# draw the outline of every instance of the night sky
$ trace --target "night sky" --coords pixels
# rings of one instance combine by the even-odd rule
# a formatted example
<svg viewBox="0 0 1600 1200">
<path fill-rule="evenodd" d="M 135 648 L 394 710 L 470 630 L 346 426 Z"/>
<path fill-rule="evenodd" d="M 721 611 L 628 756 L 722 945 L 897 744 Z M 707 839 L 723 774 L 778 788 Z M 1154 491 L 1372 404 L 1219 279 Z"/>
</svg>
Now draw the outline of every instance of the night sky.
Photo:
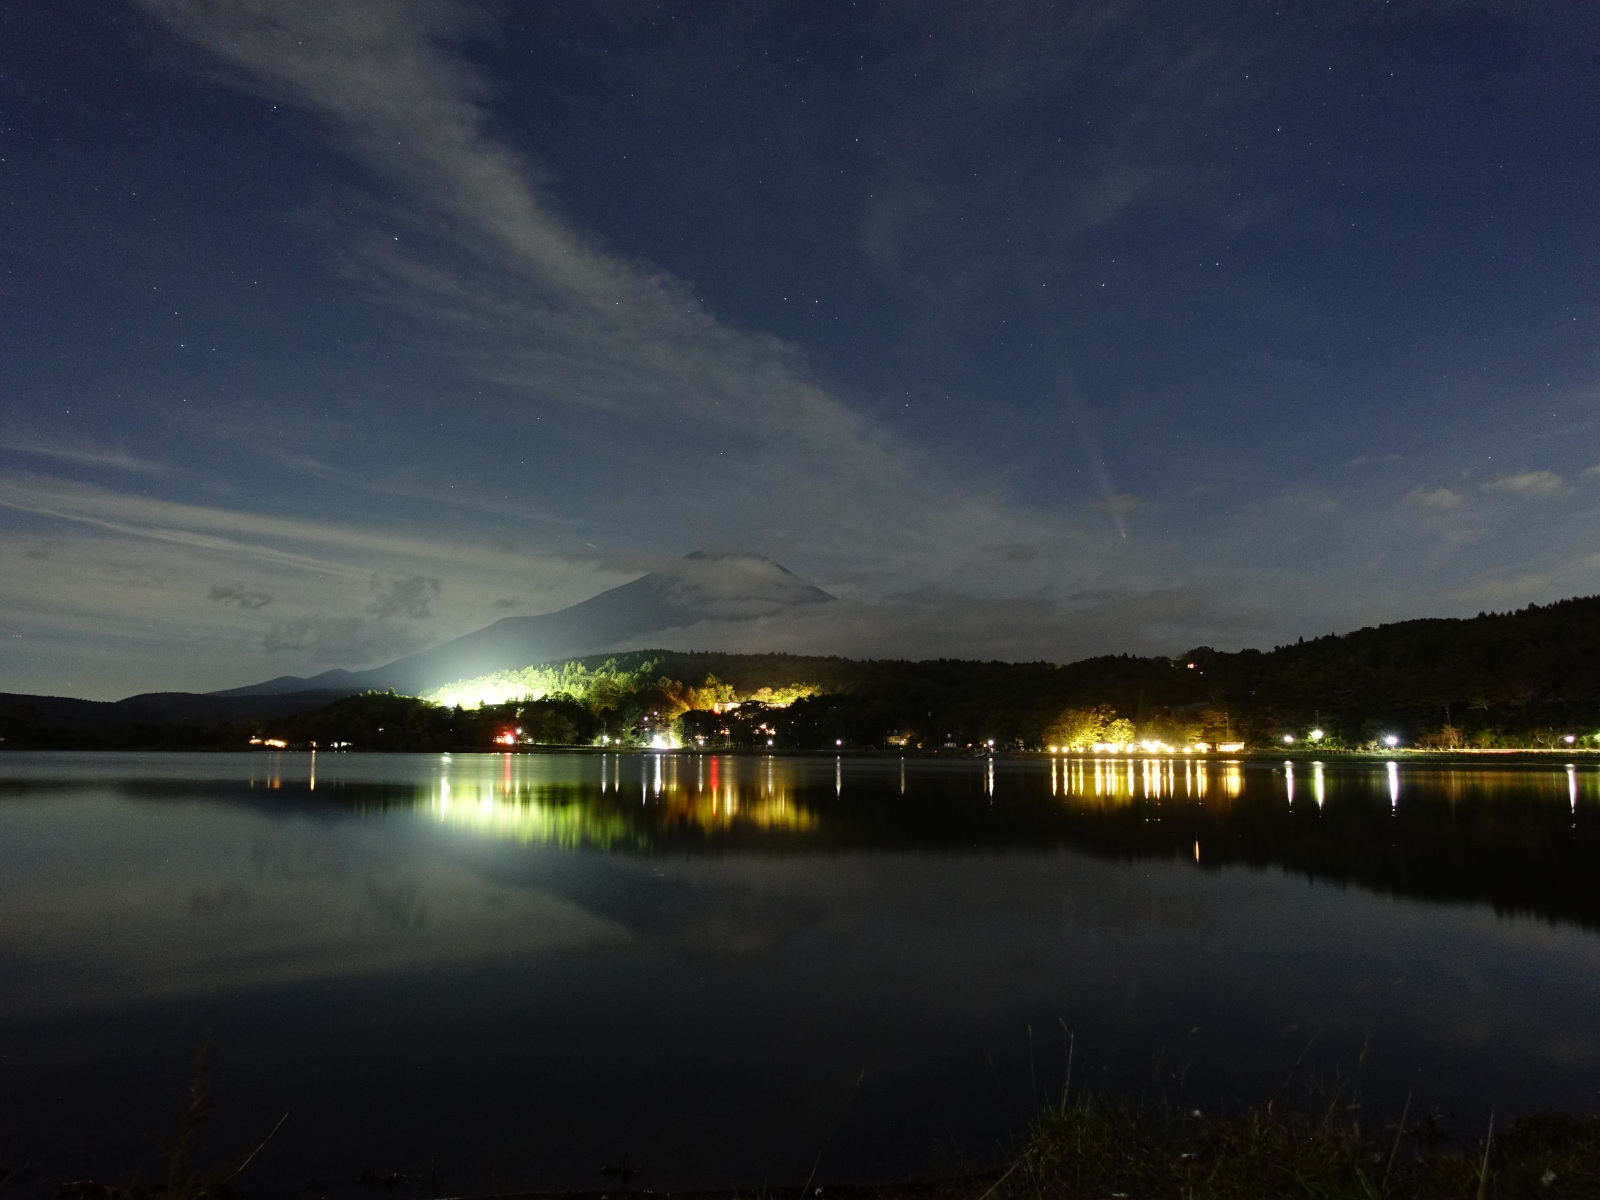
<svg viewBox="0 0 1600 1200">
<path fill-rule="evenodd" d="M 699 548 L 767 554 L 846 601 L 829 620 L 697 633 L 695 647 L 1041 658 L 1264 645 L 1412 616 L 1470 614 L 1600 591 L 1600 6 L 1576 2 L 1074 3 L 379 3 L 349 0 L 9 0 L 0 19 L 0 690 L 109 697 L 375 664 L 510 615 L 555 610 Z"/>
</svg>

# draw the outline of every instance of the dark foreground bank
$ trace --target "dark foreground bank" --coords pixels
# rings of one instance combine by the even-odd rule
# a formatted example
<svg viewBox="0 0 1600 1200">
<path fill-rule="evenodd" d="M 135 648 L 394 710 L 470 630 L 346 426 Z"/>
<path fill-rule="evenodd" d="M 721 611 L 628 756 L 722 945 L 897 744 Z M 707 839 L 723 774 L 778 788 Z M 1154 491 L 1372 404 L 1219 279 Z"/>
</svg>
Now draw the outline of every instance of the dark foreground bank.
<svg viewBox="0 0 1600 1200">
<path fill-rule="evenodd" d="M 1440 1145 L 1438 1128 L 1430 1123 L 1368 1131 L 1342 1097 L 1335 1097 L 1323 1112 L 1284 1116 L 1271 1106 L 1226 1120 L 1158 1118 L 1123 1105 L 1090 1101 L 1045 1113 L 1026 1146 L 1003 1170 L 948 1179 L 867 1186 L 817 1186 L 813 1180 L 803 1194 L 815 1200 L 1146 1200 L 1476 1200 L 1600 1196 L 1600 1121 L 1554 1113 L 1526 1115 L 1465 1145 Z M 787 1187 L 736 1192 L 676 1193 L 677 1200 L 761 1200 L 802 1194 Z M 581 1200 L 616 1200 L 645 1194 L 614 1189 L 581 1194 Z M 567 1193 L 560 1200 L 579 1200 L 579 1194 Z"/>
<path fill-rule="evenodd" d="M 1003 1169 L 953 1178 L 874 1185 L 804 1187 L 672 1194 L 678 1200 L 776 1200 L 788 1196 L 825 1200 L 1244 1200 L 1445 1200 L 1600 1197 L 1600 1120 L 1546 1112 L 1521 1117 L 1464 1145 L 1441 1145 L 1442 1132 L 1432 1122 L 1370 1130 L 1360 1124 L 1357 1107 L 1335 1096 L 1323 1111 L 1284 1116 L 1271 1105 L 1240 1116 L 1210 1122 L 1197 1115 L 1159 1117 L 1120 1104 L 1089 1101 L 1046 1112 L 1037 1123 L 1024 1150 Z M 653 1193 L 611 1189 L 595 1192 L 528 1194 L 524 1200 L 619 1200 Z"/>
<path fill-rule="evenodd" d="M 1318 1106 L 1285 1111 L 1275 1101 L 1241 1114 L 1211 1120 L 1196 1110 L 1152 1110 L 1091 1098 L 1049 1108 L 1038 1117 L 1022 1150 L 1000 1169 L 940 1179 L 865 1185 L 819 1184 L 826 1171 L 815 1172 L 800 1188 L 764 1186 L 738 1190 L 662 1192 L 628 1187 L 627 1167 L 607 1169 L 618 1185 L 590 1191 L 496 1193 L 493 1200 L 782 1200 L 1078 1200 L 1437 1200 L 1600 1197 L 1600 1119 L 1545 1111 L 1515 1118 L 1497 1131 L 1491 1116 L 1481 1136 L 1454 1142 L 1432 1117 L 1369 1128 L 1347 1095 L 1337 1091 Z M 189 1170 L 186 1161 L 207 1102 L 192 1092 L 182 1131 L 167 1147 L 165 1170 L 160 1181 L 111 1184 L 81 1179 L 61 1185 L 59 1200 L 226 1200 L 252 1194 L 241 1178 L 264 1143 L 219 1170 Z M 372 1195 L 391 1195 L 400 1181 L 368 1176 L 360 1181 Z"/>
<path fill-rule="evenodd" d="M 1197 1113 L 1156 1119 L 1124 1105 L 1088 1101 L 1050 1112 L 1041 1117 L 1028 1144 L 1000 1177 L 977 1193 L 993 1200 L 1021 1200 L 1048 1196 L 1262 1200 L 1295 1196 L 1327 1200 L 1452 1200 L 1463 1197 L 1600 1197 L 1600 1120 L 1546 1112 L 1519 1117 L 1498 1131 L 1487 1124 L 1481 1135 L 1466 1142 L 1449 1142 L 1443 1130 L 1429 1120 L 1372 1128 L 1362 1124 L 1359 1107 L 1334 1094 L 1322 1107 L 1285 1114 L 1272 1104 L 1242 1115 L 1211 1122 Z"/>
</svg>

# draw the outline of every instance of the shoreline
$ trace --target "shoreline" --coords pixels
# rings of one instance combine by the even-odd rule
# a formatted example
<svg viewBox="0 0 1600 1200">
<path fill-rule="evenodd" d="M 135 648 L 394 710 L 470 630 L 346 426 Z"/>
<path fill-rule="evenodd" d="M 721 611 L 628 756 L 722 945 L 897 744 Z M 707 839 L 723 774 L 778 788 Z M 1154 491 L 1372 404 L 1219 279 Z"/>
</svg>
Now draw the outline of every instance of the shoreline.
<svg viewBox="0 0 1600 1200">
<path fill-rule="evenodd" d="M 1600 763 L 1600 748 L 1537 748 L 1346 750 L 1250 750 L 1227 754 L 1174 752 L 1082 753 L 1013 749 L 909 750 L 862 747 L 813 748 L 736 748 L 552 745 L 521 745 L 493 749 L 475 746 L 436 750 L 294 746 L 276 747 L 246 745 L 177 747 L 33 746 L 0 740 L 0 754 L 79 754 L 294 755 L 459 756 L 490 757 L 568 755 L 595 756 L 633 756 L 662 755 L 713 757 L 941 761 L 1074 761 L 1112 763 L 1190 762 L 1232 765 L 1243 763 L 1400 763 L 1448 765 L 1479 765 L 1486 761 L 1509 765 L 1548 765 L 1554 763 Z"/>
</svg>

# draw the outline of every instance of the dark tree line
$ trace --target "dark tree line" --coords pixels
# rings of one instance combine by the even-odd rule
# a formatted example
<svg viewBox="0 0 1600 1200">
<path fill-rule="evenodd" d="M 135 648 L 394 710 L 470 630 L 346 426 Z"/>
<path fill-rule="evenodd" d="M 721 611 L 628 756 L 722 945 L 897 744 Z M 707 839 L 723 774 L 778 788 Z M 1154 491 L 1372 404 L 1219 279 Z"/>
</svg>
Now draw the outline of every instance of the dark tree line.
<svg viewBox="0 0 1600 1200">
<path fill-rule="evenodd" d="M 1390 733 L 1408 745 L 1560 745 L 1569 734 L 1594 746 L 1600 727 L 1600 598 L 1588 597 L 1465 619 L 1429 619 L 1389 624 L 1263 650 L 1225 652 L 1203 647 L 1175 657 L 1104 656 L 1063 665 L 1045 663 L 860 661 L 792 656 L 687 655 L 653 651 L 657 669 L 687 677 L 710 671 L 738 687 L 815 681 L 826 691 L 769 716 L 779 746 L 884 745 L 891 739 L 925 747 L 1040 746 L 1064 710 L 1105 706 L 1142 729 L 1177 720 L 1205 729 L 1209 739 L 1225 736 L 1261 746 L 1320 727 L 1329 745 L 1361 746 Z"/>
</svg>

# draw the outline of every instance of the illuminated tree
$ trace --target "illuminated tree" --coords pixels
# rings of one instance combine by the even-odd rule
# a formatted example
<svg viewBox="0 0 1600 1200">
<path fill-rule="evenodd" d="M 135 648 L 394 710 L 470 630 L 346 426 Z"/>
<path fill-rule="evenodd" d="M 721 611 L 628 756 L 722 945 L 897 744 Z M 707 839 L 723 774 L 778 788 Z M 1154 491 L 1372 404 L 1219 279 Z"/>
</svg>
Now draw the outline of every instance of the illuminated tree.
<svg viewBox="0 0 1600 1200">
<path fill-rule="evenodd" d="M 1105 729 L 1105 740 L 1114 744 L 1124 745 L 1134 740 L 1136 731 L 1132 722 L 1123 718 L 1118 718 L 1109 722 Z"/>
<path fill-rule="evenodd" d="M 1418 742 L 1423 748 L 1452 750 L 1461 748 L 1463 744 L 1462 730 L 1451 724 L 1446 724 L 1435 732 L 1426 735 Z"/>
<path fill-rule="evenodd" d="M 1230 714 L 1226 710 L 1206 709 L 1200 713 L 1198 718 L 1201 728 L 1196 740 L 1212 742 L 1230 742 L 1235 740 Z"/>
<path fill-rule="evenodd" d="M 1187 745 L 1202 739 L 1204 724 L 1202 719 L 1190 713 L 1165 713 L 1146 723 L 1140 731 L 1140 739 L 1158 741 L 1173 745 Z"/>
<path fill-rule="evenodd" d="M 1060 746 L 1072 749 L 1081 749 L 1100 741 L 1106 740 L 1104 735 L 1108 724 L 1116 720 L 1115 710 L 1106 704 L 1087 708 L 1067 708 L 1044 731 L 1044 739 L 1047 744 Z"/>
<path fill-rule="evenodd" d="M 713 674 L 708 674 L 703 685 L 693 690 L 691 708 L 697 710 L 712 710 L 731 704 L 735 701 L 735 691 L 731 686 L 722 682 Z"/>
</svg>

